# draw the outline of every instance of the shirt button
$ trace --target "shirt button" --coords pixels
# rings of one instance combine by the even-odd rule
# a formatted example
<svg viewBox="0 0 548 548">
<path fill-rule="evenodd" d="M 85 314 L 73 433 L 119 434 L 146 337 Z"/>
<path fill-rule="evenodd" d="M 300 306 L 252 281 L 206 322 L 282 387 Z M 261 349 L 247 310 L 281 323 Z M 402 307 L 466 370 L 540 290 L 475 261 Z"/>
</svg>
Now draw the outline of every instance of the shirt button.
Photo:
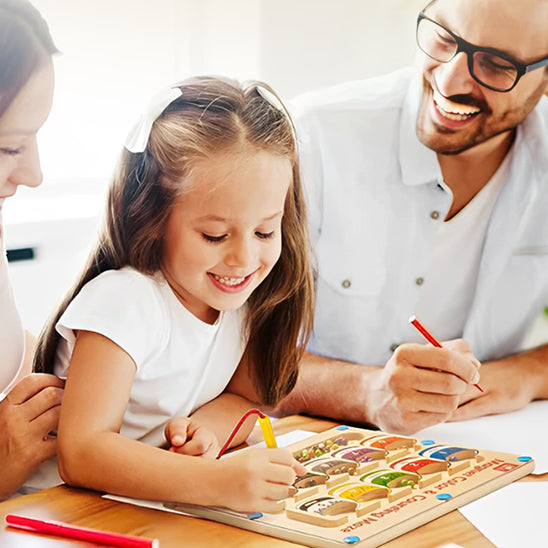
<svg viewBox="0 0 548 548">
<path fill-rule="evenodd" d="M 351 285 L 351 281 L 348 279 L 346 279 L 342 281 L 342 287 L 346 289 L 350 287 Z"/>
<path fill-rule="evenodd" d="M 415 281 L 416 285 L 420 286 L 421 285 L 424 283 L 424 278 L 422 277 L 417 277 Z"/>
<path fill-rule="evenodd" d="M 390 346 L 390 350 L 393 352 L 398 348 L 399 344 L 395 343 Z"/>
<path fill-rule="evenodd" d="M 438 219 L 440 214 L 439 213 L 438 211 L 432 211 L 430 214 L 431 218 L 436 220 L 437 219 Z"/>
</svg>

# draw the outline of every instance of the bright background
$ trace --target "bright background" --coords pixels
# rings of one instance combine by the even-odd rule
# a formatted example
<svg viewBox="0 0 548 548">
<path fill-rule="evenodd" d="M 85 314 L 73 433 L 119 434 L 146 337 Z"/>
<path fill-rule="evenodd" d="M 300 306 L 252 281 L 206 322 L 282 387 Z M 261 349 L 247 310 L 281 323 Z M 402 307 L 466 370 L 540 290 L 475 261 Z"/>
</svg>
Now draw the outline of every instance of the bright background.
<svg viewBox="0 0 548 548">
<path fill-rule="evenodd" d="M 56 93 L 50 118 L 39 135 L 44 184 L 37 190 L 20 189 L 15 197 L 6 203 L 3 210 L 7 243 L 10 248 L 32 247 L 37 257 L 33 260 L 10 263 L 14 288 L 26 328 L 36 333 L 79 268 L 94 236 L 107 185 L 126 134 L 150 96 L 166 85 L 192 75 L 203 74 L 222 74 L 242 80 L 259 79 L 266 81 L 286 100 L 304 91 L 345 81 L 379 75 L 413 63 L 416 55 L 414 36 L 416 16 L 427 0 L 32 0 L 49 24 L 53 37 L 62 54 L 56 57 Z"/>
</svg>

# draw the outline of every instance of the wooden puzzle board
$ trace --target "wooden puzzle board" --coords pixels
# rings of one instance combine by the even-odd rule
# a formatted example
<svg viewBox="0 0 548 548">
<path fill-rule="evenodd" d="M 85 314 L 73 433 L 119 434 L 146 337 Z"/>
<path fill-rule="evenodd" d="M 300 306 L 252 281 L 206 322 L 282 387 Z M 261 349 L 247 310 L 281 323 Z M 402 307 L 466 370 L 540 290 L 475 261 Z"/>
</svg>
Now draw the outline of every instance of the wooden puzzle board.
<svg viewBox="0 0 548 548">
<path fill-rule="evenodd" d="M 181 504 L 164 504 L 167 508 L 313 547 L 338 547 L 352 545 L 361 548 L 375 547 L 533 472 L 535 462 L 529 457 L 456 446 L 351 427 L 339 426 L 288 447 L 307 468 L 310 474 L 296 480 L 294 494 L 280 503 L 279 513 L 244 515 L 229 510 Z"/>
</svg>

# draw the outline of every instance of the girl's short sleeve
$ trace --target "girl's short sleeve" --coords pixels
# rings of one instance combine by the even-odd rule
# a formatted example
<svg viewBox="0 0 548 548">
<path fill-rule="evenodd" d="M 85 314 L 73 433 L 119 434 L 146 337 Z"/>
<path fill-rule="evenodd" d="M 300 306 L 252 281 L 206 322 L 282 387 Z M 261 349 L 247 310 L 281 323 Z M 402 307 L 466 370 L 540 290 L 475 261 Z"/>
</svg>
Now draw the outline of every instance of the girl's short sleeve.
<svg viewBox="0 0 548 548">
<path fill-rule="evenodd" d="M 148 357 L 159 350 L 165 342 L 168 332 L 164 302 L 157 281 L 152 277 L 146 276 L 132 269 L 106 271 L 85 285 L 77 296 L 71 302 L 56 325 L 56 329 L 67 342 L 71 355 L 74 345 L 76 331 L 83 330 L 98 333 L 111 340 L 125 351 L 134 361 L 138 370 Z"/>
</svg>

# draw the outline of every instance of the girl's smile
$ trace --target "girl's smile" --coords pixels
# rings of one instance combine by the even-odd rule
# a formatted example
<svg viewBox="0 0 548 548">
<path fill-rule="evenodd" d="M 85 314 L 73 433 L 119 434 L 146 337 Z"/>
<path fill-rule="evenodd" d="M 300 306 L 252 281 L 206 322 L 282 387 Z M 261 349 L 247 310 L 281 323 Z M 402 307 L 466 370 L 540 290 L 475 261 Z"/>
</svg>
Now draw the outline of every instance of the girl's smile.
<svg viewBox="0 0 548 548">
<path fill-rule="evenodd" d="M 238 277 L 220 276 L 216 274 L 212 273 L 208 273 L 212 280 L 212 281 L 220 290 L 228 292 L 237 292 L 245 289 L 251 280 L 254 273 L 248 275 L 243 277 Z"/>
</svg>

